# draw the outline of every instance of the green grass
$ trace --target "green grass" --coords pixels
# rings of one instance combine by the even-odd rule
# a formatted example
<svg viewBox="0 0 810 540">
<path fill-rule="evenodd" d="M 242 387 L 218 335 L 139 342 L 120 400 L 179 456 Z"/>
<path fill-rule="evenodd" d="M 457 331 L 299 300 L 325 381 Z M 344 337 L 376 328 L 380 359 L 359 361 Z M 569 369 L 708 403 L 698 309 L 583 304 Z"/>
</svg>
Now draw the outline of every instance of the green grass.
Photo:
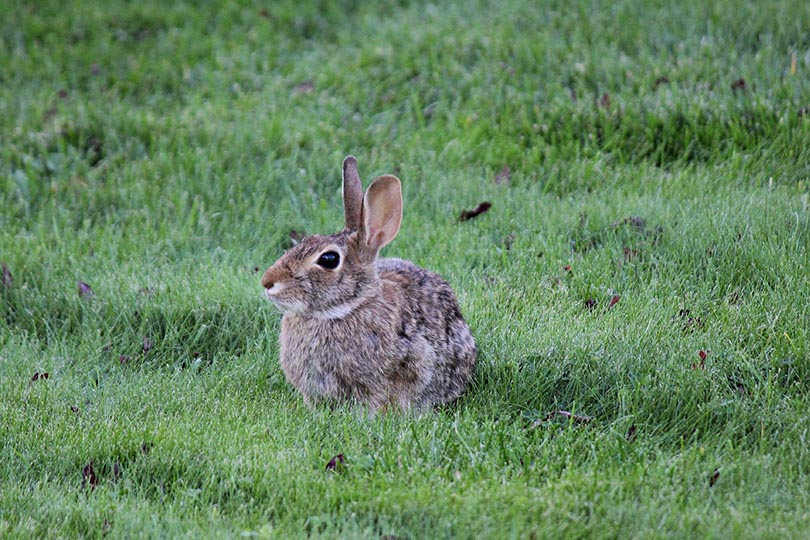
<svg viewBox="0 0 810 540">
<path fill-rule="evenodd" d="M 14 280 L 0 289 L 0 537 L 337 538 L 804 538 L 810 525 L 810 29 L 810 4 L 800 0 L 696 2 L 598 1 L 507 2 L 300 2 L 247 3 L 10 2 L 0 18 L 0 255 Z M 258 274 L 290 245 L 290 231 L 333 232 L 341 226 L 340 162 L 347 153 L 357 155 L 363 179 L 393 171 L 404 180 L 405 214 L 401 235 L 386 251 L 441 273 L 455 288 L 481 351 L 473 384 L 457 405 L 420 417 L 391 413 L 370 421 L 352 409 L 305 408 L 277 366 L 279 316 L 262 297 Z M 461 224 L 456 217 L 486 199 L 491 211 Z M 549 415 L 558 409 L 594 418 L 589 424 Z M 339 453 L 346 465 L 328 472 L 325 465 Z M 92 286 L 93 296 L 78 294 L 80 280 Z M 95 488 L 82 475 L 92 463 Z M 494 182 L 507 165 L 509 182 Z"/>
</svg>

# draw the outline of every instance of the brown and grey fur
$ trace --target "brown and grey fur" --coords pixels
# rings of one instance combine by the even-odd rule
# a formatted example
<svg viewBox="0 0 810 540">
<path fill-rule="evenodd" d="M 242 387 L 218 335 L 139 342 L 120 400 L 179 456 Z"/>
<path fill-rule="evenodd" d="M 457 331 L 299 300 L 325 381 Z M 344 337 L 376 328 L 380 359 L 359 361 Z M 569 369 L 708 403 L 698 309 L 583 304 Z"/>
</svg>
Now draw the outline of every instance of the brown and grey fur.
<svg viewBox="0 0 810 540">
<path fill-rule="evenodd" d="M 346 224 L 343 231 L 329 236 L 311 235 L 286 253 L 262 275 L 262 282 L 268 298 L 283 311 L 280 339 L 280 362 L 287 379 L 303 394 L 305 402 L 310 404 L 321 399 L 356 402 L 367 406 L 372 414 L 385 407 L 424 409 L 454 400 L 463 392 L 471 377 L 476 356 L 476 346 L 451 288 L 442 278 L 407 261 L 392 258 L 378 259 L 378 251 L 396 237 L 401 222 L 402 204 L 400 181 L 395 176 L 385 175 L 375 179 L 364 194 L 354 158 L 350 155 L 343 162 L 343 195 Z M 316 264 L 318 257 L 329 250 L 340 254 L 340 265 L 331 271 Z"/>
</svg>

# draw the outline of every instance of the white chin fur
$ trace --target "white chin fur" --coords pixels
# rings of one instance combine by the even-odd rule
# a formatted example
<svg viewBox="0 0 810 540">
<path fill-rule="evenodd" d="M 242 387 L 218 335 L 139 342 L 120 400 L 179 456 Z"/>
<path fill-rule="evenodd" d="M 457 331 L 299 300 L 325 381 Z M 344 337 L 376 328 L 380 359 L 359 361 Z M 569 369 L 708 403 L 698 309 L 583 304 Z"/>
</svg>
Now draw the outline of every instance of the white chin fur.
<svg viewBox="0 0 810 540">
<path fill-rule="evenodd" d="M 323 320 L 332 320 L 343 319 L 355 310 L 364 301 L 362 298 L 354 299 L 348 302 L 319 311 L 309 309 L 305 303 L 299 301 L 283 300 L 276 297 L 286 286 L 281 283 L 275 283 L 272 287 L 265 289 L 265 297 L 282 311 L 310 317 Z"/>
<path fill-rule="evenodd" d="M 288 299 L 283 300 L 278 298 L 277 295 L 287 287 L 281 283 L 275 283 L 273 287 L 265 289 L 264 294 L 266 299 L 275 305 L 280 311 L 299 314 L 303 314 L 306 310 L 307 305 L 302 302 Z"/>
<path fill-rule="evenodd" d="M 289 313 L 299 315 L 305 314 L 307 310 L 307 306 L 303 303 L 295 301 L 287 301 L 281 302 L 276 299 L 271 297 L 270 300 L 276 307 L 284 313 Z"/>
</svg>

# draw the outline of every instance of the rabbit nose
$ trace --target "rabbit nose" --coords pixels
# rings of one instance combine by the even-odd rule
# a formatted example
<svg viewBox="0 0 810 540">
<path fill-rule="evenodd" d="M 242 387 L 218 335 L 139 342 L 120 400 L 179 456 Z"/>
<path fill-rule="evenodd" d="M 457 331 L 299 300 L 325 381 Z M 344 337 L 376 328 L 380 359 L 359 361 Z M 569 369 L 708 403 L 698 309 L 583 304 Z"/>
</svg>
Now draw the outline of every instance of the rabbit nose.
<svg viewBox="0 0 810 540">
<path fill-rule="evenodd" d="M 269 267 L 264 273 L 262 277 L 261 284 L 265 289 L 269 289 L 273 287 L 275 283 L 274 279 L 271 273 Z"/>
</svg>

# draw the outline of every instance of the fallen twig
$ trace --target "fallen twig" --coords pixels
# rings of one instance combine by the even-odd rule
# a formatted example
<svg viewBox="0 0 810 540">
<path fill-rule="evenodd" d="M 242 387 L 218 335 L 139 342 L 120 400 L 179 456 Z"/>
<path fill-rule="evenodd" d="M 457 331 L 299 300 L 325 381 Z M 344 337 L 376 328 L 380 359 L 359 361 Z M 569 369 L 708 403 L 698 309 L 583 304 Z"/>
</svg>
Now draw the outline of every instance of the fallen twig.
<svg viewBox="0 0 810 540">
<path fill-rule="evenodd" d="M 544 418 L 536 420 L 531 427 L 536 428 L 557 416 L 561 416 L 569 419 L 576 423 L 586 424 L 593 421 L 595 417 L 574 414 L 570 412 L 562 410 L 557 410 L 547 414 Z"/>
</svg>

